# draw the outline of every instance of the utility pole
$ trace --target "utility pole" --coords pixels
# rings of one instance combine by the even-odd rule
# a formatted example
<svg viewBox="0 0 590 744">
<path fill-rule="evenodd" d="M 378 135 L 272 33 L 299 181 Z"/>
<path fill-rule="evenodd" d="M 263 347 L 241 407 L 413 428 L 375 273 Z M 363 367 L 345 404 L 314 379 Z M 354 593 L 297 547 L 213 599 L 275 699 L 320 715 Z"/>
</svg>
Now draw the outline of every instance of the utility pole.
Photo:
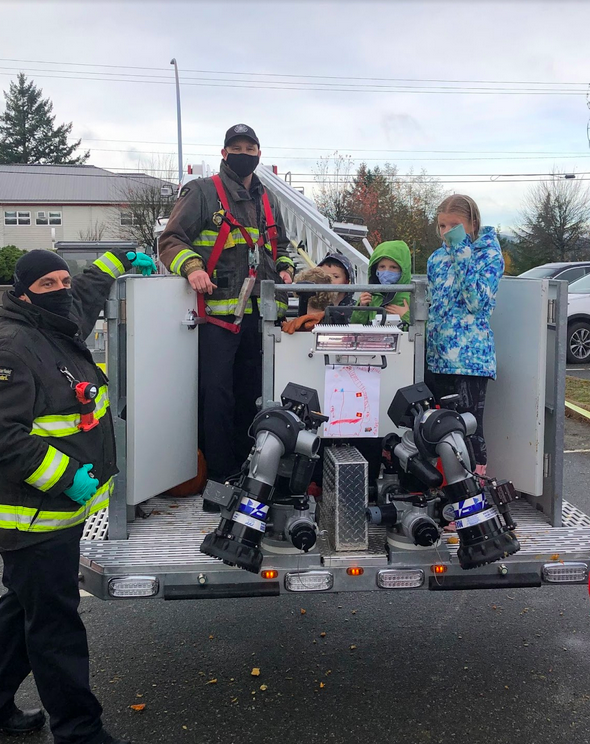
<svg viewBox="0 0 590 744">
<path fill-rule="evenodd" d="M 181 116 L 180 91 L 178 69 L 177 62 L 175 58 L 170 61 L 170 65 L 174 65 L 176 85 L 177 115 L 178 143 L 178 179 L 179 185 L 182 181 L 183 175 L 183 164 L 182 141 Z"/>
</svg>

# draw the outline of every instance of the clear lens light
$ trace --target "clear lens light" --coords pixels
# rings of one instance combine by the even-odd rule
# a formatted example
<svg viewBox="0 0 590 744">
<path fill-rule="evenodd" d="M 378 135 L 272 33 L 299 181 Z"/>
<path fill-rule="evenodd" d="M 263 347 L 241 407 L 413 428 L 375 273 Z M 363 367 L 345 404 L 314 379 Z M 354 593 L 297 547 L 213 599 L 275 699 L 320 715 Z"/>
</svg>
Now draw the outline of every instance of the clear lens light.
<svg viewBox="0 0 590 744">
<path fill-rule="evenodd" d="M 333 575 L 327 571 L 307 571 L 309 572 L 287 573 L 285 576 L 285 588 L 289 591 L 297 592 L 324 591 L 331 589 L 333 585 Z"/>
<path fill-rule="evenodd" d="M 364 335 L 360 334 L 357 338 L 357 349 L 377 352 L 390 351 L 392 352 L 397 350 L 397 345 L 398 335 L 384 334 L 378 334 Z"/>
<path fill-rule="evenodd" d="M 585 583 L 588 579 L 588 565 L 584 563 L 563 562 L 565 563 L 553 563 L 543 565 L 542 574 L 544 581 L 552 583 Z"/>
<path fill-rule="evenodd" d="M 149 597 L 157 595 L 159 588 L 159 582 L 157 578 L 153 577 L 123 577 L 109 580 L 108 589 L 110 596 L 115 597 Z"/>
<path fill-rule="evenodd" d="M 354 350 L 356 347 L 356 336 L 353 334 L 318 334 L 316 337 L 316 349 L 324 351 L 332 350 L 336 351 L 345 350 Z"/>
<path fill-rule="evenodd" d="M 398 334 L 386 334 L 364 333 L 354 334 L 348 333 L 344 334 L 330 334 L 318 333 L 316 336 L 316 350 L 321 351 L 352 351 L 356 350 L 376 353 L 383 352 L 396 352 L 398 343 Z"/>
<path fill-rule="evenodd" d="M 385 569 L 378 572 L 377 577 L 377 583 L 379 587 L 386 589 L 393 589 L 416 588 L 420 587 L 424 582 L 425 577 L 423 569 Z"/>
</svg>

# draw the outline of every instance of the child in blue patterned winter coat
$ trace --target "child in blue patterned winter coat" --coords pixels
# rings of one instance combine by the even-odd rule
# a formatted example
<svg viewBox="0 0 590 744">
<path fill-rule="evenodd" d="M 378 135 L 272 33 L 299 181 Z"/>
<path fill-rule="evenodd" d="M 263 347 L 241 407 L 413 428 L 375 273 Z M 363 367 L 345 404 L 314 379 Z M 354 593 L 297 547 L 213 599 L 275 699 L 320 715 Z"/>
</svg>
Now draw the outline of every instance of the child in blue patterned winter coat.
<svg viewBox="0 0 590 744">
<path fill-rule="evenodd" d="M 501 249 L 493 227 L 481 227 L 479 210 L 472 198 L 462 195 L 453 195 L 444 200 L 437 210 L 438 230 L 444 244 L 429 257 L 427 267 L 428 282 L 431 300 L 427 329 L 427 372 L 425 380 L 437 399 L 445 395 L 456 394 L 460 395 L 459 412 L 471 412 L 477 420 L 477 430 L 472 438 L 477 474 L 486 475 L 487 455 L 483 431 L 483 418 L 487 380 L 496 378 L 496 363 L 493 333 L 490 327 L 490 318 L 494 308 L 499 282 L 505 268 Z"/>
</svg>

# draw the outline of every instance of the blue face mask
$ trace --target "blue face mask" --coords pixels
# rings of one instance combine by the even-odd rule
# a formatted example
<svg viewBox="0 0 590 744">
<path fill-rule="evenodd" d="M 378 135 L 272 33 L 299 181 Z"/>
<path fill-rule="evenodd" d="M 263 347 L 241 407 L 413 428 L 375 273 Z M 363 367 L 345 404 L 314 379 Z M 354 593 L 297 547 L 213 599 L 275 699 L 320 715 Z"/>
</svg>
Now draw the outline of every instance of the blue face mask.
<svg viewBox="0 0 590 744">
<path fill-rule="evenodd" d="M 380 283 L 386 285 L 390 285 L 398 283 L 401 277 L 401 271 L 377 270 L 376 274 L 378 279 Z"/>
</svg>

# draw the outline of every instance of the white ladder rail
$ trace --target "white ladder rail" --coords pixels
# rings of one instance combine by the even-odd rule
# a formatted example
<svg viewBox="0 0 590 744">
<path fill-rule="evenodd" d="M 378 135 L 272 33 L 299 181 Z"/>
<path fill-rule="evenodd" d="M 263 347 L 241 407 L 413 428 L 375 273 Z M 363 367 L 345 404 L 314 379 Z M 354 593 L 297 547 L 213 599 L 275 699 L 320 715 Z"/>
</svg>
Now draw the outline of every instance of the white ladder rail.
<svg viewBox="0 0 590 744">
<path fill-rule="evenodd" d="M 316 265 L 327 253 L 338 251 L 347 257 L 356 268 L 357 274 L 356 283 L 367 283 L 369 259 L 358 251 L 330 228 L 328 219 L 319 212 L 314 203 L 273 172 L 269 166 L 260 165 L 255 172 L 265 187 L 277 200 L 289 238 L 305 244 L 307 254 Z"/>
</svg>

